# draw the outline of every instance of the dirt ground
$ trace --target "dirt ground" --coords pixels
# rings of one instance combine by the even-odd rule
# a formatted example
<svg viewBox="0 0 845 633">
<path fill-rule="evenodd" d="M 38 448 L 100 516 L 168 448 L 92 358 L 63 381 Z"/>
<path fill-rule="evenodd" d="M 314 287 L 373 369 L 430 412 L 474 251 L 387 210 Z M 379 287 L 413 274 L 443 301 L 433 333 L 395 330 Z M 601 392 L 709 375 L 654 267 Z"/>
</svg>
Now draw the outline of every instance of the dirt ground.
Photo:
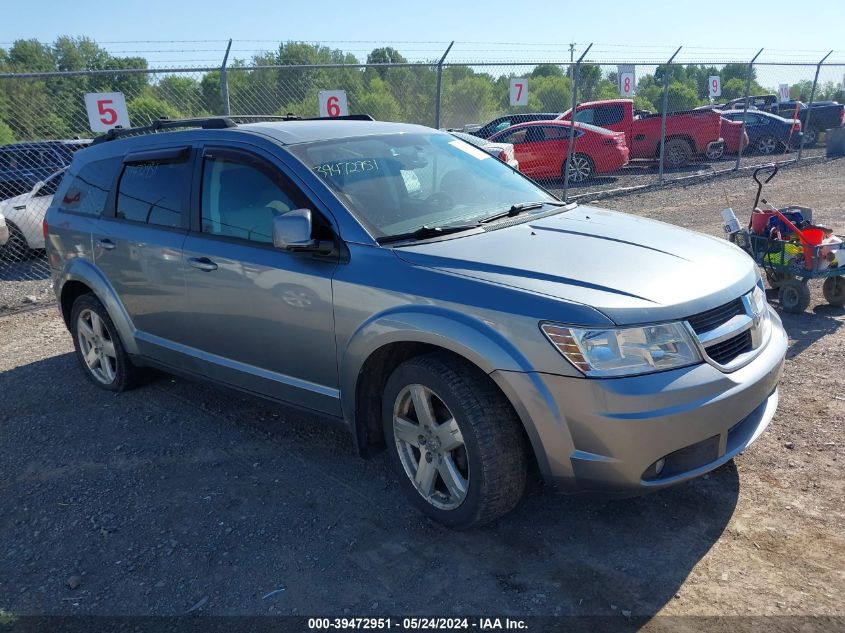
<svg viewBox="0 0 845 633">
<path fill-rule="evenodd" d="M 608 616 L 622 623 L 638 616 L 767 616 L 765 630 L 799 630 L 792 616 L 845 616 L 845 364 L 845 309 L 825 306 L 816 283 L 811 307 L 803 316 L 782 315 L 791 340 L 777 416 L 764 436 L 733 462 L 694 482 L 644 497 L 618 500 L 561 497 L 538 487 L 513 514 L 484 529 L 456 534 L 421 518 L 401 496 L 384 454 L 369 462 L 357 459 L 348 436 L 300 413 L 278 409 L 211 387 L 165 376 L 138 390 L 115 396 L 99 391 L 84 379 L 72 354 L 72 343 L 54 307 L 0 316 L 0 609 L 7 614 L 159 615 L 200 614 L 227 615 L 561 615 Z M 598 203 L 720 236 L 725 196 L 743 219 L 754 197 L 749 178 L 734 178 L 604 200 Z M 769 189 L 769 200 L 815 207 L 815 219 L 845 234 L 845 160 L 784 170 Z M 833 630 L 845 621 L 837 620 L 811 630 Z"/>
</svg>

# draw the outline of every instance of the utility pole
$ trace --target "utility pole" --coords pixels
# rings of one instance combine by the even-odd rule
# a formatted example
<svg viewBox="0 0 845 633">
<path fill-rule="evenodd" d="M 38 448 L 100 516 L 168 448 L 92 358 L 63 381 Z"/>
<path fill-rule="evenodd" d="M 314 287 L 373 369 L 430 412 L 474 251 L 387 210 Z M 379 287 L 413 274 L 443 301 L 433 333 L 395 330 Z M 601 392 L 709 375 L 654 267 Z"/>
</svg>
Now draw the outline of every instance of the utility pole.
<svg viewBox="0 0 845 633">
<path fill-rule="evenodd" d="M 574 59 L 574 51 L 576 44 L 575 42 L 569 44 L 570 56 L 570 63 L 573 63 Z"/>
</svg>

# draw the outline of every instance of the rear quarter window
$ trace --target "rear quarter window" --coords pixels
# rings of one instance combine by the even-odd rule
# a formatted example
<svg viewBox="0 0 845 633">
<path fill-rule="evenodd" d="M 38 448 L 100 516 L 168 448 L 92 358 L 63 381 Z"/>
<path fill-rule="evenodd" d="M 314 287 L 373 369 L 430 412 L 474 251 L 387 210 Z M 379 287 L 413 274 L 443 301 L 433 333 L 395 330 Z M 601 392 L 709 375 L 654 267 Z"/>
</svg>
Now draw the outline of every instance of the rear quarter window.
<svg viewBox="0 0 845 633">
<path fill-rule="evenodd" d="M 60 210 L 95 216 L 99 216 L 104 210 L 107 198 L 122 165 L 120 159 L 115 158 L 85 163 L 76 174 L 67 174 L 64 179 L 70 181 L 66 187 L 63 182 L 59 189 L 61 196 L 59 206 Z"/>
</svg>

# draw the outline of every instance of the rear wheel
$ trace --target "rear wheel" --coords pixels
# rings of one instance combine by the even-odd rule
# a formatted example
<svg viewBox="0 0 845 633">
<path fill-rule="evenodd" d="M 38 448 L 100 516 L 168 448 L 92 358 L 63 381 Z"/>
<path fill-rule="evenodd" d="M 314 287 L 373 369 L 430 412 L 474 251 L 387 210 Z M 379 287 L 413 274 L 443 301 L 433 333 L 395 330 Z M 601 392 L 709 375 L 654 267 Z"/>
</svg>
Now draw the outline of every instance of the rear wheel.
<svg viewBox="0 0 845 633">
<path fill-rule="evenodd" d="M 767 270 L 766 271 L 767 280 L 771 289 L 778 289 L 785 281 L 790 279 L 794 279 L 793 275 L 789 275 L 781 272 L 774 272 Z"/>
<path fill-rule="evenodd" d="M 824 297 L 830 305 L 841 306 L 845 305 L 845 280 L 841 277 L 828 277 L 825 281 L 822 288 Z"/>
<path fill-rule="evenodd" d="M 778 149 L 779 143 L 774 136 L 769 135 L 761 137 L 757 142 L 755 147 L 760 154 L 767 155 L 775 154 Z"/>
<path fill-rule="evenodd" d="M 721 159 L 724 155 L 726 150 L 724 143 L 714 143 L 707 147 L 706 153 L 706 157 L 710 160 L 717 160 Z"/>
<path fill-rule="evenodd" d="M 819 134 L 817 129 L 809 128 L 803 132 L 803 141 L 805 147 L 810 147 L 815 146 L 818 141 Z"/>
<path fill-rule="evenodd" d="M 132 388 L 139 382 L 142 376 L 141 370 L 133 365 L 121 342 L 115 326 L 101 302 L 90 292 L 76 298 L 71 313 L 71 331 L 78 361 L 88 379 L 102 389 L 118 392 Z"/>
<path fill-rule="evenodd" d="M 810 291 L 807 283 L 797 279 L 786 279 L 780 285 L 778 295 L 782 307 L 786 312 L 793 313 L 804 313 L 810 302 Z"/>
<path fill-rule="evenodd" d="M 678 168 L 686 166 L 692 158 L 692 149 L 690 145 L 686 140 L 674 138 L 666 141 L 664 148 L 664 166 L 670 168 Z"/>
<path fill-rule="evenodd" d="M 461 359 L 443 353 L 434 353 L 410 359 L 398 367 L 388 379 L 383 396 L 383 425 L 385 439 L 401 486 L 414 504 L 427 516 L 452 528 L 469 528 L 492 521 L 513 509 L 522 498 L 527 480 L 527 444 L 519 421 L 510 405 L 489 377 Z"/>
<path fill-rule="evenodd" d="M 571 163 L 569 171 L 569 181 L 574 183 L 583 182 L 591 178 L 594 171 L 594 166 L 592 160 L 587 156 L 583 154 L 574 154 L 571 159 Z M 562 170 L 562 177 L 566 178 L 566 161 Z"/>
</svg>

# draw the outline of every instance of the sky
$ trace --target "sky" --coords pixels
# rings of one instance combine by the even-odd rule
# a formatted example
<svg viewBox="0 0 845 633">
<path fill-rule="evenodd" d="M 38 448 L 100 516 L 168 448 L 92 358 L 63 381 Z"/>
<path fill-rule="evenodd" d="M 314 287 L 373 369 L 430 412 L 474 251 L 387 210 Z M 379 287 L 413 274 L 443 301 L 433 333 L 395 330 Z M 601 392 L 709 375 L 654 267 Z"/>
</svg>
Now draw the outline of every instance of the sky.
<svg viewBox="0 0 845 633">
<path fill-rule="evenodd" d="M 845 12 L 840 1 L 825 0 L 705 3 L 687 1 L 638 3 L 616 0 L 593 2 L 444 1 L 404 2 L 400 0 L 297 2 L 250 0 L 241 11 L 237 2 L 157 0 L 124 0 L 112 3 L 89 0 L 38 1 L 0 0 L 0 48 L 19 38 L 35 38 L 48 43 L 60 35 L 88 36 L 116 54 L 145 56 L 153 67 L 220 65 L 228 37 L 234 39 L 232 58 L 249 59 L 254 52 L 275 48 L 281 40 L 320 42 L 351 52 L 363 60 L 370 49 L 391 44 L 412 61 L 438 58 L 451 40 L 457 41 L 449 57 L 450 61 L 568 61 L 570 42 L 576 42 L 576 56 L 594 41 L 588 57 L 594 61 L 656 63 L 669 57 L 678 46 L 683 46 L 677 62 L 744 61 L 764 47 L 760 61 L 815 62 L 831 49 L 837 49 L 829 60 L 845 63 Z M 767 84 L 776 84 L 781 76 L 812 75 L 811 70 L 781 71 L 761 69 Z M 826 69 L 823 79 L 842 81 L 842 69 Z"/>
</svg>

